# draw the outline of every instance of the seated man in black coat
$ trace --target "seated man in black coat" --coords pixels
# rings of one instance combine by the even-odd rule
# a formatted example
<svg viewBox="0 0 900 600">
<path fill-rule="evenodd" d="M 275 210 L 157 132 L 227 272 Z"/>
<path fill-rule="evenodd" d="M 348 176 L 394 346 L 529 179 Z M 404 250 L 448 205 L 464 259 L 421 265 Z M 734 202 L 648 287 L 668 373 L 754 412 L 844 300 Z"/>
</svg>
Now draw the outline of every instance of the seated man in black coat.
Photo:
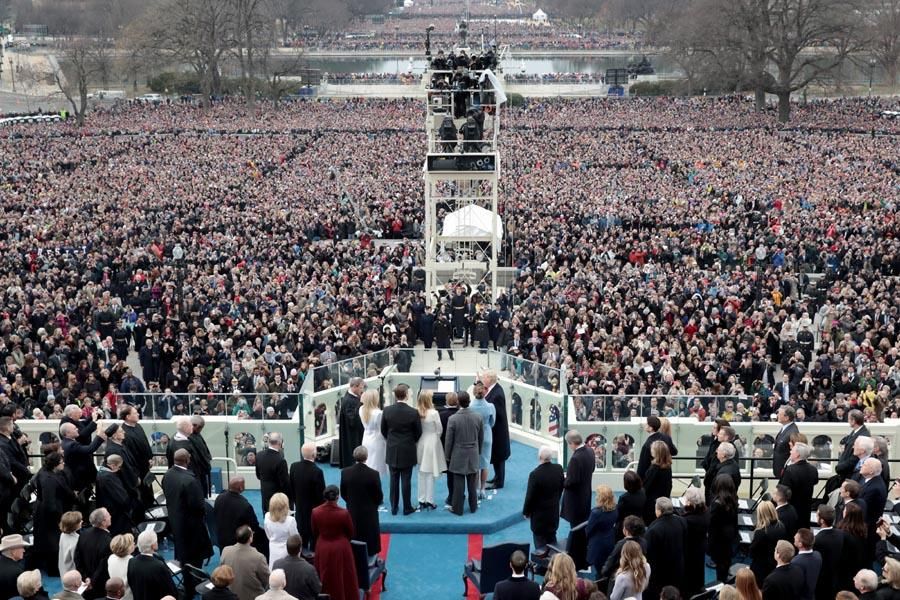
<svg viewBox="0 0 900 600">
<path fill-rule="evenodd" d="M 765 579 L 762 590 L 764 600 L 796 600 L 802 596 L 804 579 L 799 567 L 790 564 L 795 552 L 793 545 L 785 540 L 780 540 L 776 545 L 775 553 L 776 567 Z"/>
<path fill-rule="evenodd" d="M 517 550 L 511 555 L 510 564 L 512 575 L 509 579 L 497 583 L 494 588 L 493 595 L 494 600 L 539 600 L 541 594 L 541 590 L 539 585 L 525 576 L 525 570 L 528 562 L 526 556 L 522 552 Z"/>
<path fill-rule="evenodd" d="M 258 516 L 249 502 L 242 494 L 245 488 L 245 481 L 243 477 L 237 475 L 230 478 L 228 484 L 228 490 L 218 495 L 214 505 L 214 515 L 216 527 L 217 543 L 220 549 L 236 544 L 236 530 L 243 525 L 248 525 L 255 531 L 259 530 Z"/>
<path fill-rule="evenodd" d="M 146 530 L 138 536 L 137 545 L 140 554 L 134 557 L 128 562 L 127 573 L 127 579 L 133 595 L 134 600 L 157 600 L 167 595 L 175 597 L 176 593 L 176 587 L 173 581 L 171 572 L 166 564 L 155 554 L 158 549 L 157 534 L 151 530 Z"/>
</svg>

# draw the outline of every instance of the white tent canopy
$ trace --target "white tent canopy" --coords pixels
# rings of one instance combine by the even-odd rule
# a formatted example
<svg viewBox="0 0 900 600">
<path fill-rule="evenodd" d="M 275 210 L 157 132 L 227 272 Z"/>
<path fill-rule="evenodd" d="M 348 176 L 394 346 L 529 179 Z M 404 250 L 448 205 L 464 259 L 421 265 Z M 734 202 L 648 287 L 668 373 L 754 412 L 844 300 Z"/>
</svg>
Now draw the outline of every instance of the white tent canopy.
<svg viewBox="0 0 900 600">
<path fill-rule="evenodd" d="M 442 237 L 489 237 L 492 227 L 493 213 L 485 208 L 475 205 L 469 205 L 446 215 L 443 222 Z M 502 237 L 503 229 L 501 219 L 497 216 L 494 238 L 499 241 Z"/>
<path fill-rule="evenodd" d="M 536 9 L 538 10 L 532 14 L 532 20 L 538 22 L 545 22 L 548 20 L 548 16 L 542 9 Z"/>
</svg>

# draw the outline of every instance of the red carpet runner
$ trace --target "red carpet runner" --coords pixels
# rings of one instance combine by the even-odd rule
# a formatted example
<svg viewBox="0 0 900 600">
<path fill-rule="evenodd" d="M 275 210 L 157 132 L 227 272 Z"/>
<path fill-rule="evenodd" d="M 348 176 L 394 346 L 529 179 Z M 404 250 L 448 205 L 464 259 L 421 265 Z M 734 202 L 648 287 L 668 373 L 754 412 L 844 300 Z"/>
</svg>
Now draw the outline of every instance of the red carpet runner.
<svg viewBox="0 0 900 600">
<path fill-rule="evenodd" d="M 390 544 L 391 534 L 385 533 L 380 534 L 381 548 L 379 555 L 389 567 L 390 566 L 387 560 Z M 382 589 L 382 580 L 380 577 L 371 589 L 370 596 L 370 600 L 380 600 L 380 596 Z"/>
<path fill-rule="evenodd" d="M 480 559 L 481 557 L 483 545 L 483 534 L 468 534 L 468 543 L 467 560 Z M 467 587 L 468 591 L 467 600 L 479 600 L 480 595 L 477 589 L 470 582 Z"/>
</svg>

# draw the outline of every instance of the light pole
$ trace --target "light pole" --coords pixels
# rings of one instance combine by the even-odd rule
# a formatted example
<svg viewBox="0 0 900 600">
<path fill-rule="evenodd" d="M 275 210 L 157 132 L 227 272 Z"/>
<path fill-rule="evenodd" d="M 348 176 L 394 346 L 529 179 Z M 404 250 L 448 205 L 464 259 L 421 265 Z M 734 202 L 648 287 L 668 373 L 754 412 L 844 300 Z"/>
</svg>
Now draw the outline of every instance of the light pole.
<svg viewBox="0 0 900 600">
<path fill-rule="evenodd" d="M 8 57 L 9 71 L 11 79 L 12 91 L 14 93 L 16 92 L 15 79 L 15 73 L 13 61 L 13 57 L 11 55 Z"/>
<path fill-rule="evenodd" d="M 870 57 L 869 64 L 869 74 L 868 93 L 868 97 L 871 98 L 872 94 L 873 79 L 873 75 L 874 69 L 877 63 L 876 59 Z"/>
</svg>

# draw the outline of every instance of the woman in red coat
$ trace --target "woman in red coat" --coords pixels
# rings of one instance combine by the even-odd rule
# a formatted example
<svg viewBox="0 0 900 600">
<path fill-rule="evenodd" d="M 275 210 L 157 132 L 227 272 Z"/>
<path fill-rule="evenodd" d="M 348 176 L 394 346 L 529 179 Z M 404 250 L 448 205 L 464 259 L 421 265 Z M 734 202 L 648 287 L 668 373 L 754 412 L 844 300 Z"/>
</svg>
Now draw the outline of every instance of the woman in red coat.
<svg viewBox="0 0 900 600">
<path fill-rule="evenodd" d="M 311 519 L 312 533 L 316 536 L 315 567 L 322 583 L 322 592 L 329 594 L 333 600 L 358 600 L 359 596 L 357 577 L 351 543 L 354 533 L 351 517 L 347 510 L 338 506 L 339 488 L 333 484 L 324 489 L 324 503 L 313 509 Z"/>
</svg>

